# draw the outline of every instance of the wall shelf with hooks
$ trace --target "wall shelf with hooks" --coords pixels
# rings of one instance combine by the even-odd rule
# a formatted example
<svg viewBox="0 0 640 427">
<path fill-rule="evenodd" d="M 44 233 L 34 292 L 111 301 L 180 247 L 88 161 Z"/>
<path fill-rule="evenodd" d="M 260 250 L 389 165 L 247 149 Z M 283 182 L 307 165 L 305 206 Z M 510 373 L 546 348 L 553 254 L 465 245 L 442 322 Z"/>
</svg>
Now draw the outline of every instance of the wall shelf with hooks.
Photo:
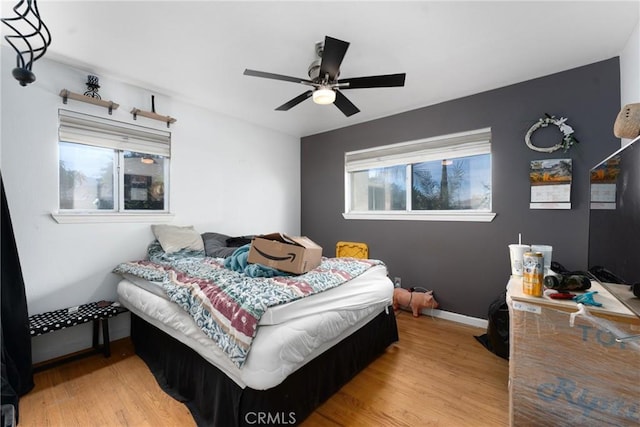
<svg viewBox="0 0 640 427">
<path fill-rule="evenodd" d="M 134 120 L 137 120 L 137 116 L 141 116 L 159 121 L 166 122 L 168 129 L 171 123 L 174 123 L 178 120 L 169 116 L 163 116 L 158 114 L 154 112 L 146 111 L 134 108 L 130 111 L 133 116 Z"/>
<path fill-rule="evenodd" d="M 113 110 L 118 108 L 119 104 L 115 103 L 112 101 L 107 101 L 77 93 L 72 92 L 64 88 L 59 94 L 63 99 L 63 103 L 67 104 L 68 99 L 71 99 L 96 105 L 108 108 L 109 114 L 111 115 Z"/>
</svg>

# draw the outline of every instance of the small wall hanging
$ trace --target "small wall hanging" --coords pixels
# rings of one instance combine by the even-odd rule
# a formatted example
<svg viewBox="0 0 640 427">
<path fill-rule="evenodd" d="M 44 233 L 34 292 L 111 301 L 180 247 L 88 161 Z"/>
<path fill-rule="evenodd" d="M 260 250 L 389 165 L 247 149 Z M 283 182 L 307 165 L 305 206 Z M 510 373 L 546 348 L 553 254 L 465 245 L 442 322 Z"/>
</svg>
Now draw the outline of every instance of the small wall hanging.
<svg viewBox="0 0 640 427">
<path fill-rule="evenodd" d="M 13 31 L 13 34 L 9 34 L 4 37 L 7 42 L 17 53 L 17 67 L 12 70 L 12 75 L 19 81 L 21 86 L 25 86 L 30 83 L 36 80 L 35 74 L 31 71 L 34 62 L 45 54 L 48 47 L 51 43 L 51 36 L 49 30 L 41 19 L 36 0 L 22 0 L 12 9 L 16 16 L 9 18 L 2 18 L 1 21 Z"/>
<path fill-rule="evenodd" d="M 88 80 L 86 84 L 88 90 L 84 92 L 84 95 L 92 98 L 101 99 L 101 97 L 98 92 L 98 91 L 100 87 L 99 82 L 99 78 L 93 75 L 89 75 L 87 76 Z"/>
<path fill-rule="evenodd" d="M 572 176 L 572 159 L 546 159 L 544 160 L 535 160 L 530 162 L 530 174 L 531 198 L 530 209 L 571 209 L 571 204 L 570 199 Z"/>
<path fill-rule="evenodd" d="M 545 113 L 545 117 L 540 119 L 530 127 L 525 136 L 525 144 L 531 149 L 538 152 L 552 153 L 562 148 L 565 153 L 575 144 L 580 142 L 573 136 L 574 132 L 573 128 L 566 123 L 567 119 L 563 117 L 559 119 L 554 116 L 551 116 Z M 534 132 L 540 128 L 549 126 L 550 125 L 557 126 L 563 135 L 561 142 L 551 147 L 536 147 L 531 141 L 531 137 Z"/>
</svg>

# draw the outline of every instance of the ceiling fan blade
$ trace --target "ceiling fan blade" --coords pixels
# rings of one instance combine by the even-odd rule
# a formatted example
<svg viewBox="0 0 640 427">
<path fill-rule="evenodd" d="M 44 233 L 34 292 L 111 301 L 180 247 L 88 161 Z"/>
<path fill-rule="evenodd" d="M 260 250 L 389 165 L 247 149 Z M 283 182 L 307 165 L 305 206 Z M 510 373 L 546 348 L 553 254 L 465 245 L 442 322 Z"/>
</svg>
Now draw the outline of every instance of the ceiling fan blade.
<svg viewBox="0 0 640 427">
<path fill-rule="evenodd" d="M 243 74 L 250 76 L 266 78 L 271 79 L 286 81 L 297 83 L 304 83 L 302 82 L 310 83 L 314 83 L 310 80 L 277 74 L 259 71 L 247 69 L 246 68 Z"/>
<path fill-rule="evenodd" d="M 338 90 L 336 90 L 336 98 L 334 102 L 337 108 L 338 108 L 348 117 L 359 112 L 360 110 Z"/>
<path fill-rule="evenodd" d="M 294 98 L 282 105 L 277 108 L 276 109 L 276 110 L 281 111 L 286 111 L 302 102 L 303 101 L 312 96 L 312 90 L 309 90 Z"/>
<path fill-rule="evenodd" d="M 333 81 L 337 78 L 341 64 L 348 48 L 350 43 L 326 36 L 325 39 L 321 62 L 319 78 L 323 79 L 326 74 L 330 75 L 328 80 Z"/>
<path fill-rule="evenodd" d="M 343 79 L 339 80 L 340 84 L 347 83 L 350 85 L 339 88 L 344 89 L 371 88 L 386 87 L 395 87 L 404 86 L 406 73 L 400 73 L 398 74 L 394 74 L 373 76 L 354 78 Z"/>
</svg>

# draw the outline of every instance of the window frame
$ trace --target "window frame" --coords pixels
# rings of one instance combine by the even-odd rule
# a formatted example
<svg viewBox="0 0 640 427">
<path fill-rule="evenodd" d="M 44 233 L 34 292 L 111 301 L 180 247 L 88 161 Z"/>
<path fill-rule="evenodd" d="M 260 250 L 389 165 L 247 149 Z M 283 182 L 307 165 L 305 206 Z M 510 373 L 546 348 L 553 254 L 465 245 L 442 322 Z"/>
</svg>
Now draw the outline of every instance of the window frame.
<svg viewBox="0 0 640 427">
<path fill-rule="evenodd" d="M 350 220 L 393 220 L 448 221 L 491 222 L 496 216 L 491 207 L 487 209 L 449 210 L 412 210 L 412 165 L 417 163 L 483 154 L 491 154 L 491 127 L 476 130 L 445 135 L 375 147 L 367 149 L 346 152 L 344 158 L 345 188 L 345 201 L 343 218 Z M 399 165 L 404 165 L 406 169 L 405 180 L 406 196 L 406 209 L 389 211 L 357 211 L 351 210 L 352 197 L 351 190 L 351 173 L 359 171 Z M 493 175 L 493 162 L 491 157 L 491 174 Z M 493 201 L 493 184 L 490 195 Z"/>
<path fill-rule="evenodd" d="M 59 223 L 147 222 L 167 222 L 172 220 L 174 216 L 170 210 L 171 132 L 150 128 L 63 109 L 59 109 L 58 145 L 58 162 L 60 162 L 60 143 L 67 143 L 104 148 L 113 150 L 114 162 L 114 208 L 102 210 L 60 209 L 60 177 L 57 181 L 57 194 L 58 206 L 56 211 L 51 213 L 52 218 Z M 128 151 L 137 153 L 163 156 L 164 209 L 142 210 L 125 209 L 124 199 L 125 153 Z"/>
</svg>

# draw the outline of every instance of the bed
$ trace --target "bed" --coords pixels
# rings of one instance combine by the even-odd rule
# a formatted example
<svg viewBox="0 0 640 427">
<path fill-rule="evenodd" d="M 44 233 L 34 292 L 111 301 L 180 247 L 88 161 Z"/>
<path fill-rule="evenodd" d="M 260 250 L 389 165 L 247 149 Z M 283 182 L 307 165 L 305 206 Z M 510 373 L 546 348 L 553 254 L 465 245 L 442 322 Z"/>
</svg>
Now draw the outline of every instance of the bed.
<svg viewBox="0 0 640 427">
<path fill-rule="evenodd" d="M 131 311 L 131 336 L 136 352 L 147 364 L 164 390 L 188 406 L 198 426 L 237 426 L 262 424 L 297 425 L 348 381 L 399 339 L 392 307 L 393 286 L 381 261 L 340 258 L 323 258 L 320 267 L 298 276 L 249 277 L 244 272 L 223 267 L 231 258 L 209 257 L 205 251 L 183 249 L 167 255 L 158 240 L 150 246 L 148 259 L 120 264 L 114 271 L 122 276 L 118 289 L 119 302 Z M 254 295 L 266 288 L 269 302 L 258 311 L 256 318 L 236 326 L 228 319 L 241 317 L 237 311 L 222 318 L 224 309 L 211 308 L 211 313 L 185 299 L 216 290 L 223 289 L 204 304 L 219 304 L 228 307 L 231 303 L 225 300 L 237 284 L 248 287 Z M 181 287 L 186 283 L 186 290 L 176 291 L 178 281 Z M 293 289 L 293 295 L 280 297 Z"/>
</svg>

